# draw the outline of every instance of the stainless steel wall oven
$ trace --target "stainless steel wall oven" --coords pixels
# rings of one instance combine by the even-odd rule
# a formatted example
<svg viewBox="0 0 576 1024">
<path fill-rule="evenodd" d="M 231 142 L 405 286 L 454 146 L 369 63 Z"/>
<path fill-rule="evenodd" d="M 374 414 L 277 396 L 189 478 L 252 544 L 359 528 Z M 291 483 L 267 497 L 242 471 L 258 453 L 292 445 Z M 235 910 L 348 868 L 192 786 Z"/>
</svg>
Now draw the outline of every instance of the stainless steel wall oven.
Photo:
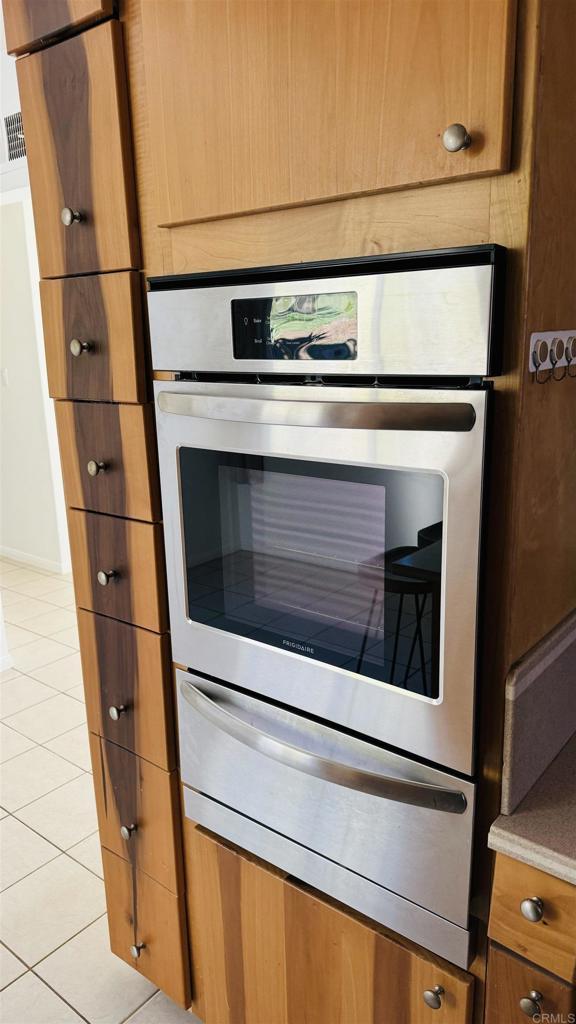
<svg viewBox="0 0 576 1024">
<path fill-rule="evenodd" d="M 181 762 L 187 813 L 196 820 L 462 964 L 469 955 L 468 904 L 474 795 L 474 721 L 477 619 L 488 378 L 497 371 L 497 332 L 504 256 L 497 246 L 150 281 L 149 303 L 154 369 L 174 372 L 174 379 L 154 382 L 164 515 L 173 657 L 190 671 L 178 674 Z"/>
</svg>

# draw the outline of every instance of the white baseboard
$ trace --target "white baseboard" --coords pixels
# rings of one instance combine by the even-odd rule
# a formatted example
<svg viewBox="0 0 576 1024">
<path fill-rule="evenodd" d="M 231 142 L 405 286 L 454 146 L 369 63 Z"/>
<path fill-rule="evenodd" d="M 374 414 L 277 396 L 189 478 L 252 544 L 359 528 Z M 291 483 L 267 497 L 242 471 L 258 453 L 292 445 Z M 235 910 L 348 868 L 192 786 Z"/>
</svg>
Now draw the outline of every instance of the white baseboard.
<svg viewBox="0 0 576 1024">
<path fill-rule="evenodd" d="M 13 560 L 15 562 L 38 569 L 45 572 L 51 572 L 57 574 L 68 574 L 71 570 L 71 564 L 54 561 L 40 557 L 30 553 L 21 551 L 0 545 L 0 556 Z"/>
</svg>

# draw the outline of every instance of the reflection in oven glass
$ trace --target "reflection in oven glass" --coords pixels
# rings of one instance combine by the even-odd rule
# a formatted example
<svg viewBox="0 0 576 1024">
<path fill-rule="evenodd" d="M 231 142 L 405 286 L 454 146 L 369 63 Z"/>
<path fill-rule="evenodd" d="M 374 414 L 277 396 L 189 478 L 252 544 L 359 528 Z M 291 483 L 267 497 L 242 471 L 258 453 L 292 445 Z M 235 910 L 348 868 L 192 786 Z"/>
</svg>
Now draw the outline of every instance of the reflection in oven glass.
<svg viewBox="0 0 576 1024">
<path fill-rule="evenodd" d="M 182 448 L 180 453 L 189 619 L 433 698 L 438 695 L 438 664 L 441 576 L 443 480 L 438 474 L 380 470 Z"/>
</svg>

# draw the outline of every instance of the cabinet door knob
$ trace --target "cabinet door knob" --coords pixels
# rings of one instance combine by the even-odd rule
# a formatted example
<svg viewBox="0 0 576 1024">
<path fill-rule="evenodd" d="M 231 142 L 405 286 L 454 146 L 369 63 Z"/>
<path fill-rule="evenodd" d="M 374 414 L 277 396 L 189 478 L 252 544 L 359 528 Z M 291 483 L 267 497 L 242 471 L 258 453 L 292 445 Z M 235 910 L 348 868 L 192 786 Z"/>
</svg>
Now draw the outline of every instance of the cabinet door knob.
<svg viewBox="0 0 576 1024">
<path fill-rule="evenodd" d="M 91 460 L 88 461 L 86 468 L 88 473 L 91 477 L 95 477 L 99 475 L 99 473 L 106 471 L 108 467 L 106 463 L 102 461 Z"/>
<path fill-rule="evenodd" d="M 126 706 L 122 704 L 117 706 L 113 705 L 108 708 L 108 713 L 110 718 L 114 721 L 118 721 L 123 713 L 124 714 L 127 710 Z"/>
<path fill-rule="evenodd" d="M 146 947 L 144 943 L 138 943 L 130 946 L 130 954 L 133 959 L 136 960 L 140 957 L 141 953 Z"/>
<path fill-rule="evenodd" d="M 529 996 L 521 997 L 519 1004 L 521 1010 L 524 1014 L 532 1019 L 540 1017 L 542 1013 L 542 1009 L 541 1005 L 543 998 L 542 994 L 535 990 L 531 990 Z"/>
<path fill-rule="evenodd" d="M 453 123 L 446 128 L 442 136 L 442 142 L 445 149 L 449 152 L 458 152 L 471 147 L 472 139 L 465 126 L 459 123 Z"/>
<path fill-rule="evenodd" d="M 99 570 L 97 574 L 97 579 L 98 583 L 102 586 L 106 586 L 112 581 L 118 578 L 119 574 L 116 570 L 104 571 L 106 570 Z"/>
<path fill-rule="evenodd" d="M 83 354 L 89 353 L 93 347 L 91 343 L 87 341 L 82 341 L 74 337 L 70 342 L 69 348 L 73 357 L 77 358 Z"/>
<path fill-rule="evenodd" d="M 424 991 L 423 996 L 425 1004 L 430 1008 L 434 1010 L 440 1009 L 442 1005 L 442 997 L 445 991 L 443 987 L 437 984 L 433 989 Z"/>
<path fill-rule="evenodd" d="M 537 923 L 542 920 L 544 912 L 544 903 L 539 897 L 535 896 L 536 897 L 527 898 L 522 901 L 520 905 L 520 909 L 523 917 L 527 920 L 533 923 Z"/>
<path fill-rule="evenodd" d="M 68 207 L 64 207 L 61 211 L 61 222 L 65 227 L 69 227 L 75 223 L 79 223 L 84 220 L 84 216 L 80 211 L 76 211 Z"/>
<path fill-rule="evenodd" d="M 120 834 L 123 840 L 129 841 L 137 830 L 137 825 L 134 823 L 128 826 L 122 825 L 120 829 Z"/>
</svg>

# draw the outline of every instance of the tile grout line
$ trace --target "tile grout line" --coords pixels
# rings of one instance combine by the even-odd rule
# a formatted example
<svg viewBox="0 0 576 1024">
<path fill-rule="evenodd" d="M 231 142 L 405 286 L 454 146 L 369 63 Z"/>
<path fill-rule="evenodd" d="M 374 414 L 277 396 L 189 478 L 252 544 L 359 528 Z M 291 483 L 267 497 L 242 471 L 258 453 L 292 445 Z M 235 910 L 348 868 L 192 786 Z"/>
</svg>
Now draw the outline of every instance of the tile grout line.
<svg viewBox="0 0 576 1024">
<path fill-rule="evenodd" d="M 16 817 L 18 812 L 19 812 L 30 806 L 38 800 L 42 799 L 43 796 L 47 796 L 62 788 L 74 780 L 74 778 L 71 778 L 47 791 L 47 792 L 38 796 L 17 808 L 13 810 L 9 810 L 8 808 L 4 808 L 11 816 Z M 92 773 L 79 768 L 79 775 L 75 777 L 76 779 L 82 775 L 92 775 Z M 30 751 L 25 751 L 21 756 L 22 756 Z M 36 746 L 40 746 L 40 744 L 36 744 Z M 60 755 L 54 755 L 58 757 Z M 66 762 L 70 764 L 72 762 Z"/>
<path fill-rule="evenodd" d="M 24 827 L 28 829 L 40 838 L 54 847 L 57 852 L 56 855 L 38 866 L 0 891 L 0 896 L 25 879 L 30 877 L 46 865 L 50 863 L 58 857 L 62 855 L 69 857 L 74 863 L 88 871 L 95 877 L 103 882 L 103 877 L 96 872 L 81 861 L 77 860 L 71 853 L 74 848 L 99 833 L 98 829 L 74 843 L 68 850 L 64 850 L 26 822 L 24 822 L 13 814 L 9 813 L 6 817 L 12 817 Z"/>
</svg>

